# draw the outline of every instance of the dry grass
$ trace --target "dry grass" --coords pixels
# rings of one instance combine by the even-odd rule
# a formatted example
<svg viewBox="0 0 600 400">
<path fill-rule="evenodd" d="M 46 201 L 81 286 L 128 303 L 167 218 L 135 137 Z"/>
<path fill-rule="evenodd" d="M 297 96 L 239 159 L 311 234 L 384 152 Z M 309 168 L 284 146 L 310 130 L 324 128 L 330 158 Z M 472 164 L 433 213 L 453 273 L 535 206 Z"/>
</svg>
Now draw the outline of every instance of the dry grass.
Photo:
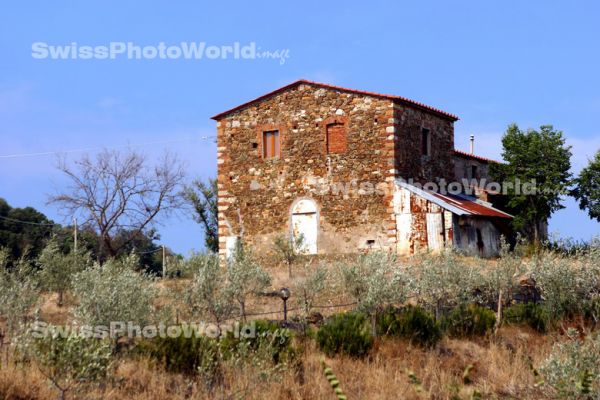
<svg viewBox="0 0 600 400">
<path fill-rule="evenodd" d="M 509 327 L 501 329 L 498 335 L 489 340 L 472 341 L 445 339 L 434 349 L 429 350 L 412 347 L 404 341 L 389 339 L 378 342 L 371 356 L 363 360 L 338 357 L 326 360 L 340 380 L 343 389 L 351 399 L 434 399 L 469 398 L 475 389 L 486 398 L 498 398 L 541 399 L 544 395 L 534 387 L 534 380 L 527 362 L 527 356 L 536 364 L 545 358 L 552 343 L 552 338 L 519 328 Z M 333 394 L 321 370 L 320 361 L 322 355 L 311 342 L 302 356 L 302 372 L 291 367 L 280 373 L 262 374 L 256 368 L 243 368 L 225 365 L 222 384 L 209 392 L 201 380 L 169 373 L 145 360 L 125 358 L 120 361 L 112 379 L 101 386 L 90 387 L 79 393 L 72 393 L 70 398 L 119 399 L 153 400 L 158 399 L 292 399 L 334 399 Z M 0 399 L 55 399 L 57 394 L 33 366 L 20 366 L 11 364 L 0 369 Z M 463 372 L 468 365 L 474 366 L 470 376 L 473 382 L 468 385 L 463 385 Z M 422 393 L 409 379 L 407 371 L 412 371 L 422 382 Z"/>
<path fill-rule="evenodd" d="M 537 389 L 527 360 L 531 359 L 538 366 L 547 356 L 553 343 L 561 338 L 557 335 L 545 335 L 520 327 L 503 327 L 493 338 L 473 341 L 444 338 L 434 349 L 423 349 L 411 346 L 405 341 L 387 338 L 377 342 L 370 356 L 362 360 L 339 357 L 326 360 L 341 382 L 341 387 L 350 399 L 469 399 L 476 389 L 485 398 L 508 399 L 544 399 L 544 394 Z M 83 388 L 81 392 L 68 394 L 68 399 L 132 399 L 136 400 L 175 399 L 335 399 L 333 392 L 323 374 L 320 362 L 323 354 L 316 349 L 313 341 L 309 341 L 303 354 L 300 368 L 289 367 L 281 372 L 264 374 L 257 368 L 224 365 L 222 383 L 210 391 L 199 378 L 192 378 L 168 372 L 146 360 L 126 357 L 119 360 L 111 379 L 98 386 Z M 0 366 L 0 400 L 33 399 L 57 399 L 57 393 L 33 365 L 9 364 Z M 67 294 L 65 307 L 56 307 L 56 294 L 45 294 L 41 302 L 42 319 L 55 324 L 66 324 L 71 317 L 70 309 L 74 304 L 73 298 Z M 181 291 L 189 285 L 189 279 L 158 281 L 157 284 L 164 294 L 157 302 L 167 304 L 171 291 Z M 276 298 L 260 297 L 253 300 L 249 306 L 249 312 L 281 310 L 281 301 Z M 285 267 L 271 266 L 269 272 L 273 278 L 272 288 L 290 287 L 292 283 Z M 321 303 L 340 304 L 350 300 L 331 290 L 324 294 L 324 299 Z M 463 373 L 468 365 L 473 366 L 470 376 L 472 383 L 463 384 Z M 412 371 L 422 383 L 420 387 L 410 382 L 408 371 Z M 321 310 L 325 315 L 341 311 L 342 309 Z M 263 318 L 278 318 L 282 315 L 268 315 Z M 298 277 L 303 272 L 299 269 L 293 273 Z M 331 267 L 335 263 L 324 263 Z"/>
</svg>

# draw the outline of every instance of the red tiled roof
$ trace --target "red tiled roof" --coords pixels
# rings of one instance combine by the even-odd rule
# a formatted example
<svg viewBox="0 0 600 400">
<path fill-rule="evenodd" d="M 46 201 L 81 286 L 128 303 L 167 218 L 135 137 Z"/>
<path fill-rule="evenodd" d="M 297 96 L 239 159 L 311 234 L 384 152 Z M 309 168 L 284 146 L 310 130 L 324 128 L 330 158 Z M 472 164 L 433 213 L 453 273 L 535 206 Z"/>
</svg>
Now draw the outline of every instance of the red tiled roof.
<svg viewBox="0 0 600 400">
<path fill-rule="evenodd" d="M 455 155 L 456 155 L 477 160 L 490 163 L 502 163 L 500 162 L 495 160 L 480 156 L 475 155 L 470 153 L 455 149 L 454 151 Z"/>
<path fill-rule="evenodd" d="M 443 195 L 439 193 L 429 192 L 434 196 L 453 206 L 463 210 L 469 214 L 479 216 L 506 218 L 513 218 L 512 216 L 497 209 L 459 196 L 449 194 Z"/>
<path fill-rule="evenodd" d="M 297 81 L 270 92 L 230 109 L 211 117 L 214 120 L 218 120 L 226 115 L 239 110 L 249 105 L 285 91 L 301 84 L 307 84 L 324 88 L 336 90 L 351 93 L 392 100 L 403 104 L 409 106 L 430 112 L 437 115 L 450 120 L 455 121 L 459 119 L 458 117 L 454 115 L 441 110 L 404 97 L 352 89 L 301 79 Z"/>
</svg>

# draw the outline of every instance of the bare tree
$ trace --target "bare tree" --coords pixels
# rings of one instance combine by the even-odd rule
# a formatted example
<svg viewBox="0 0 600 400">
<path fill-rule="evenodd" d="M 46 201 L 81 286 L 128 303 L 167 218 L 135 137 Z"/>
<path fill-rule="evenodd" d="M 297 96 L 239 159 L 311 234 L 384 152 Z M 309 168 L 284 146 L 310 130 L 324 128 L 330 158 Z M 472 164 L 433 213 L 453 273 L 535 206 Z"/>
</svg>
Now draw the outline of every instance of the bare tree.
<svg viewBox="0 0 600 400">
<path fill-rule="evenodd" d="M 86 223 L 97 229 L 101 245 L 109 256 L 113 257 L 140 234 L 154 225 L 160 216 L 164 217 L 181 208 L 182 204 L 181 190 L 183 186 L 184 172 L 181 162 L 173 155 L 166 153 L 155 165 L 151 165 L 144 155 L 133 150 L 121 152 L 114 150 L 104 150 L 93 158 L 87 155 L 69 165 L 64 158 L 59 161 L 58 168 L 70 179 L 70 185 L 66 190 L 48 198 L 50 203 L 57 204 L 66 215 L 81 215 Z M 125 233 L 127 237 L 114 240 L 117 233 L 121 236 Z"/>
</svg>

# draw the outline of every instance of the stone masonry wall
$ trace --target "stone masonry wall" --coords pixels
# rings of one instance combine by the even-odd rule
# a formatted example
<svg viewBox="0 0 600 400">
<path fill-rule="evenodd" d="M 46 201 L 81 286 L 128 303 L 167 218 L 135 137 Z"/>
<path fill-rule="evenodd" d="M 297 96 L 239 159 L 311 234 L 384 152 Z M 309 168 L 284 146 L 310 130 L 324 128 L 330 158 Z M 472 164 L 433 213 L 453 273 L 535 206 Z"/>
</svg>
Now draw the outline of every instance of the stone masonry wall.
<svg viewBox="0 0 600 400">
<path fill-rule="evenodd" d="M 270 248 L 274 235 L 290 233 L 291 207 L 301 198 L 311 198 L 317 203 L 319 211 L 318 253 L 354 252 L 366 246 L 396 249 L 397 235 L 393 199 L 394 179 L 398 177 L 423 181 L 442 177 L 450 180 L 454 179 L 453 152 L 453 122 L 428 112 L 396 103 L 390 99 L 348 92 L 306 84 L 301 84 L 223 116 L 217 121 L 220 253 L 224 254 L 228 238 L 237 236 L 259 248 Z M 262 131 L 280 130 L 281 157 L 274 159 L 262 159 Z M 431 130 L 431 157 L 421 157 L 421 127 Z M 331 124 L 344 124 L 346 142 L 340 141 L 339 126 L 334 126 L 332 151 L 327 155 L 327 127 Z"/>
<path fill-rule="evenodd" d="M 218 121 L 219 233 L 221 254 L 225 250 L 226 236 L 240 236 L 257 247 L 270 247 L 274 235 L 290 233 L 290 211 L 294 202 L 302 198 L 313 198 L 319 207 L 319 228 L 318 241 L 319 253 L 352 252 L 365 245 L 368 240 L 373 240 L 377 247 L 389 247 L 389 230 L 395 228 L 389 214 L 391 207 L 394 172 L 393 157 L 393 105 L 390 100 L 354 94 L 302 84 L 230 114 Z M 331 123 L 343 123 L 346 129 L 345 151 L 327 155 L 326 126 Z M 280 130 L 281 157 L 277 159 L 262 159 L 262 131 L 273 129 Z"/>
<path fill-rule="evenodd" d="M 454 178 L 454 167 L 453 163 L 454 147 L 454 128 L 453 121 L 396 103 L 394 107 L 394 116 L 396 124 L 397 138 L 395 157 L 398 176 L 406 180 L 413 179 L 414 182 L 437 182 L 438 179 L 443 178 L 450 183 Z M 421 156 L 421 132 L 422 128 L 430 129 L 430 156 Z"/>
</svg>

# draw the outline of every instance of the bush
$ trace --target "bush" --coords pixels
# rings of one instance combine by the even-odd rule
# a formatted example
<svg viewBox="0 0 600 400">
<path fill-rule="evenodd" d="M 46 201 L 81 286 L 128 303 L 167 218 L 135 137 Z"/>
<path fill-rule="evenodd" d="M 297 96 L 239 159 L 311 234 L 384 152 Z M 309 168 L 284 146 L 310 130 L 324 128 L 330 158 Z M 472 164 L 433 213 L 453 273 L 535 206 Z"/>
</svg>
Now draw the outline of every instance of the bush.
<svg viewBox="0 0 600 400">
<path fill-rule="evenodd" d="M 379 334 L 398 337 L 406 339 L 415 344 L 426 347 L 431 347 L 438 343 L 442 336 L 442 331 L 440 325 L 435 320 L 433 315 L 420 307 L 409 306 L 401 310 L 391 308 L 379 317 L 377 326 Z"/>
<path fill-rule="evenodd" d="M 482 281 L 480 267 L 473 265 L 468 265 L 451 250 L 447 250 L 438 255 L 430 255 L 419 257 L 416 265 L 409 275 L 410 285 L 410 290 L 420 306 L 433 313 L 438 321 L 446 311 L 456 307 L 462 307 L 476 300 L 476 293 Z"/>
<path fill-rule="evenodd" d="M 573 329 L 569 329 L 567 333 L 569 340 L 564 343 L 555 344 L 550 355 L 541 366 L 540 371 L 545 380 L 545 386 L 550 390 L 550 394 L 553 398 L 566 399 L 596 399 L 600 397 L 600 367 L 598 361 L 600 357 L 600 338 L 596 335 L 589 335 L 583 340 L 579 338 L 579 333 Z"/>
<path fill-rule="evenodd" d="M 10 337 L 19 333 L 26 323 L 30 318 L 29 312 L 37 302 L 39 297 L 39 291 L 36 284 L 34 276 L 29 275 L 25 265 L 20 262 L 9 271 L 3 264 L 7 262 L 7 252 L 0 248 L 0 348 L 2 347 L 3 341 L 2 337 L 6 335 Z"/>
<path fill-rule="evenodd" d="M 458 337 L 468 337 L 483 336 L 493 329 L 496 321 L 496 317 L 494 312 L 486 308 L 472 304 L 459 307 L 452 310 L 449 315 L 444 318 L 443 323 L 444 328 L 451 336 Z"/>
<path fill-rule="evenodd" d="M 329 356 L 332 356 L 340 353 L 357 358 L 365 356 L 371 349 L 374 342 L 365 314 L 353 312 L 334 315 L 323 325 L 317 333 L 317 343 L 320 349 Z"/>
<path fill-rule="evenodd" d="M 75 308 L 75 316 L 78 323 L 95 326 L 99 325 L 110 326 L 111 322 L 130 322 L 142 326 L 154 321 L 157 317 L 156 310 L 153 303 L 159 292 L 151 286 L 152 279 L 136 272 L 131 269 L 129 259 L 122 261 L 111 260 L 102 266 L 96 265 L 77 274 L 73 277 L 73 291 L 79 303 Z"/>
<path fill-rule="evenodd" d="M 32 331 L 25 332 L 18 340 L 18 353 L 24 361 L 33 361 L 38 369 L 52 384 L 61 394 L 60 398 L 65 399 L 65 393 L 82 385 L 106 379 L 113 365 L 111 345 L 108 341 L 74 335 L 63 336 L 58 334 L 60 330 L 50 325 L 49 330 L 50 334 L 38 336 Z"/>
<path fill-rule="evenodd" d="M 275 364 L 283 363 L 292 360 L 295 354 L 295 350 L 292 345 L 292 335 L 289 329 L 281 328 L 277 323 L 263 320 L 253 321 L 256 336 L 247 338 L 235 338 L 231 332 L 221 339 L 221 350 L 225 358 L 229 359 L 235 357 L 245 357 L 248 355 L 261 355 L 267 357 Z"/>
<path fill-rule="evenodd" d="M 158 337 L 151 340 L 147 340 L 140 342 L 136 348 L 136 353 L 151 358 L 162 364 L 167 371 L 189 375 L 199 374 L 210 384 L 215 383 L 220 374 L 220 369 L 218 345 L 218 341 L 198 334 L 194 331 L 191 336 L 181 335 L 177 337 Z"/>
<path fill-rule="evenodd" d="M 546 332 L 550 323 L 550 316 L 545 308 L 539 304 L 533 303 L 522 303 L 520 304 L 516 304 L 509 307 L 504 310 L 503 317 L 504 321 L 509 324 L 523 324 L 528 326 L 537 331 L 542 333 Z"/>
</svg>

